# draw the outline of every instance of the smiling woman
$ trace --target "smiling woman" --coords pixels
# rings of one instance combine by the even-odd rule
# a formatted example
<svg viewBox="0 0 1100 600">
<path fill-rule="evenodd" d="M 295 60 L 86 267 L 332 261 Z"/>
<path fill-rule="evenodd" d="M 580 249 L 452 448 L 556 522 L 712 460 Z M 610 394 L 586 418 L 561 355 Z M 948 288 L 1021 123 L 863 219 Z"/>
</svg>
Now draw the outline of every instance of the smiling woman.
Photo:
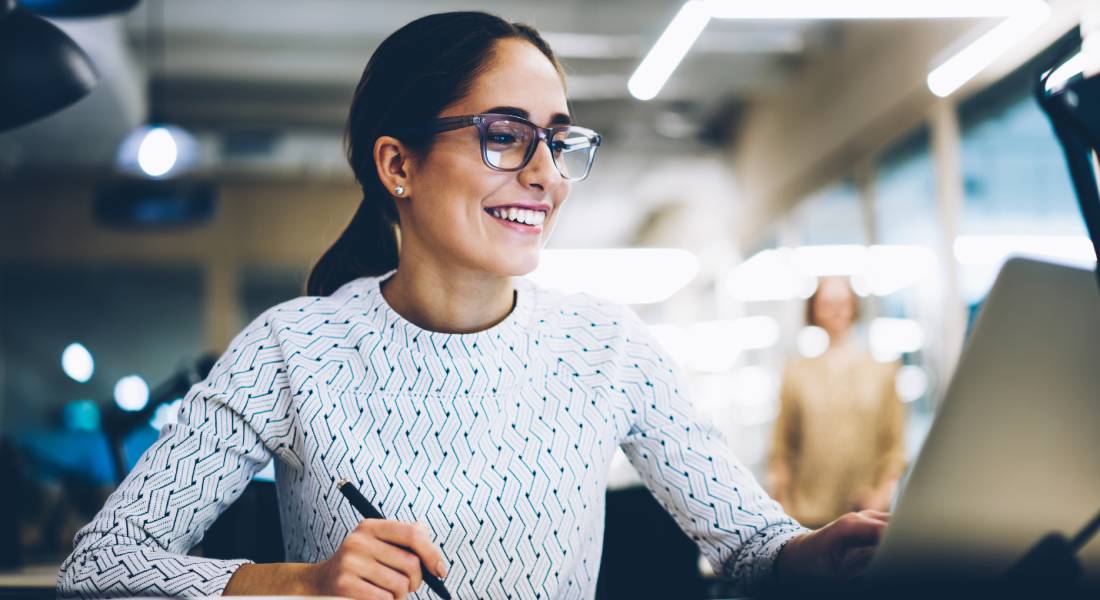
<svg viewBox="0 0 1100 600">
<path fill-rule="evenodd" d="M 266 310 L 236 338 L 205 379 L 183 399 L 178 423 L 167 425 L 93 522 L 82 529 L 59 575 L 60 595 L 318 594 L 361 598 L 428 598 L 421 569 L 439 577 L 457 597 L 593 598 L 600 561 L 608 467 L 619 447 L 629 456 L 651 491 L 719 572 L 749 589 L 785 577 L 839 578 L 857 572 L 885 523 L 881 514 L 850 515 L 809 534 L 768 497 L 710 424 L 696 417 L 673 363 L 630 309 L 590 296 L 542 289 L 521 276 L 533 271 L 573 183 L 586 177 L 602 138 L 571 122 L 562 68 L 535 29 L 479 12 L 436 14 L 416 20 L 388 37 L 369 60 L 353 99 L 346 137 L 349 160 L 364 197 L 351 223 L 312 270 L 307 295 Z M 255 474 L 274 459 L 287 563 L 262 565 L 189 556 L 188 552 Z M 351 481 L 388 519 L 362 520 L 336 493 L 336 481 Z"/>
</svg>

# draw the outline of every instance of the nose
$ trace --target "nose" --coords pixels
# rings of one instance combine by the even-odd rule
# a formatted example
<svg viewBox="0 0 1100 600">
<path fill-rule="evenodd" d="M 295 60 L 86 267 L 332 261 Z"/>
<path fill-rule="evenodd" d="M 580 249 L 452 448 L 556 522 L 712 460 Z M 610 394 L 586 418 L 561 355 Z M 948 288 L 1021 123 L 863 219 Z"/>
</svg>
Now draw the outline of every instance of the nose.
<svg viewBox="0 0 1100 600">
<path fill-rule="evenodd" d="M 545 140 L 540 140 L 537 144 L 533 155 L 528 163 L 519 173 L 519 180 L 522 185 L 545 191 L 552 189 L 564 181 L 553 161 L 549 146 Z"/>
</svg>

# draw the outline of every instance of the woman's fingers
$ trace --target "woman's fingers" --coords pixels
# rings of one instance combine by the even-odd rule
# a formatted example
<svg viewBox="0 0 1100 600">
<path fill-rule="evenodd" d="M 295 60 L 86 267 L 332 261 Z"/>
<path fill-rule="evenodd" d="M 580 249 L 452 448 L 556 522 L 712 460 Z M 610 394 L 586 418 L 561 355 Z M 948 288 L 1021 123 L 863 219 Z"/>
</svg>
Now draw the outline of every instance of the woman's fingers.
<svg viewBox="0 0 1100 600">
<path fill-rule="evenodd" d="M 401 572 L 408 580 L 408 592 L 414 592 L 419 588 L 422 582 L 421 565 L 420 559 L 414 554 L 400 547 L 378 539 L 372 540 L 373 554 L 378 561 L 392 569 Z"/>
<path fill-rule="evenodd" d="M 334 595 L 359 599 L 382 600 L 404 600 L 408 594 L 417 590 L 422 582 L 421 563 L 433 565 L 432 569 L 441 577 L 447 573 L 441 552 L 430 542 L 428 529 L 420 524 L 378 519 L 361 521 L 354 530 L 346 537 L 332 557 L 312 566 L 308 574 L 312 588 L 319 595 Z"/>
<path fill-rule="evenodd" d="M 350 591 L 357 592 L 349 595 L 353 598 L 378 596 L 378 592 L 373 592 L 359 584 L 366 583 L 386 592 L 384 597 L 389 598 L 402 599 L 409 590 L 410 580 L 405 574 L 382 563 L 375 551 L 375 544 L 386 545 L 385 543 L 370 539 L 366 540 L 356 540 L 350 545 L 351 551 L 339 556 L 337 567 L 336 582 L 342 595 L 348 596 Z M 358 596 L 361 592 L 366 596 Z"/>
<path fill-rule="evenodd" d="M 369 527 L 378 539 L 406 548 L 415 553 L 423 564 L 434 574 L 441 578 L 446 576 L 446 566 L 441 551 L 430 541 L 427 528 L 421 524 L 387 520 L 367 521 Z"/>
<path fill-rule="evenodd" d="M 398 597 L 388 590 L 373 584 L 367 581 L 361 581 L 362 585 L 358 587 L 362 595 L 355 595 L 354 598 L 362 598 L 366 600 L 394 600 Z"/>
<path fill-rule="evenodd" d="M 393 588 L 398 582 L 392 577 L 400 574 L 381 565 L 369 556 L 361 556 L 354 553 L 349 553 L 333 558 L 337 561 L 333 569 L 321 574 L 321 589 L 317 592 L 321 595 L 335 595 L 349 598 L 362 599 L 394 600 L 403 597 L 395 594 Z M 389 571 L 392 575 L 385 573 L 382 569 Z M 404 590 L 399 590 L 403 594 Z"/>
<path fill-rule="evenodd" d="M 866 509 L 859 512 L 862 514 L 880 521 L 889 522 L 890 517 L 891 513 L 872 509 Z"/>
<path fill-rule="evenodd" d="M 780 555 L 778 569 L 782 576 L 797 582 L 836 582 L 848 580 L 862 572 L 870 562 L 889 519 L 889 514 L 881 511 L 866 510 L 856 513 L 845 514 L 822 528 L 792 540 Z"/>
<path fill-rule="evenodd" d="M 376 560 L 368 563 L 361 573 L 361 577 L 371 584 L 388 592 L 396 600 L 403 600 L 410 591 L 410 582 L 408 577 L 403 573 Z"/>
<path fill-rule="evenodd" d="M 839 519 L 833 524 L 836 528 L 836 534 L 841 547 L 870 546 L 877 544 L 886 526 L 886 521 L 861 513 L 851 513 Z"/>
</svg>

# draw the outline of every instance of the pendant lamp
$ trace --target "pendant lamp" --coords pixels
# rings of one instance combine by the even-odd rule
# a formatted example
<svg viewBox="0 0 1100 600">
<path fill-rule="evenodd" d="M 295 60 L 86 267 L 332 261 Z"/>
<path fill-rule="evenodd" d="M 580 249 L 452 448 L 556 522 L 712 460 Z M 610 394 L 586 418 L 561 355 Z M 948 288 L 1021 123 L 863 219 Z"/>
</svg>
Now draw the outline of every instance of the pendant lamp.
<svg viewBox="0 0 1100 600">
<path fill-rule="evenodd" d="M 95 86 L 97 75 L 89 57 L 71 38 L 54 25 L 18 6 L 14 0 L 0 0 L 0 131 L 11 129 L 44 117 L 74 103 L 86 95 Z"/>
<path fill-rule="evenodd" d="M 162 114 L 163 86 L 158 82 L 157 71 L 167 74 L 165 40 L 166 23 L 165 10 L 167 0 L 149 0 L 146 4 L 146 32 L 147 62 L 150 73 L 149 90 L 149 115 L 146 123 L 130 132 L 119 145 L 116 155 L 116 167 L 120 172 L 146 179 L 167 179 L 183 175 L 193 167 L 199 155 L 199 145 L 193 136 L 184 128 L 167 122 Z"/>
<path fill-rule="evenodd" d="M 37 14 L 49 17 L 95 17 L 126 12 L 132 9 L 138 4 L 139 0 L 20 0 L 21 7 Z"/>
</svg>

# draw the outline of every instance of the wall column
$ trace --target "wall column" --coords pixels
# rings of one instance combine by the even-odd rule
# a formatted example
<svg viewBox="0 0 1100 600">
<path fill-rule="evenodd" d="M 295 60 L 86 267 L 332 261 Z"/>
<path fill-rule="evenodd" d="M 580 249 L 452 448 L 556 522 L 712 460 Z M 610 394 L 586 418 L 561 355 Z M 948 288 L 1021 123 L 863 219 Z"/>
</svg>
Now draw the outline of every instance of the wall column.
<svg viewBox="0 0 1100 600">
<path fill-rule="evenodd" d="M 957 236 L 965 196 L 961 163 L 961 137 L 956 104 L 952 99 L 939 99 L 933 106 L 929 118 L 935 176 L 940 238 L 936 243 L 936 252 L 943 283 L 941 291 L 942 304 L 941 321 L 932 341 L 935 352 L 936 370 L 944 383 L 949 380 L 955 368 L 965 338 L 967 318 L 967 310 L 961 296 L 958 264 L 954 254 L 954 243 Z"/>
<path fill-rule="evenodd" d="M 204 340 L 206 349 L 218 353 L 222 353 L 242 327 L 243 304 L 241 299 L 240 270 L 236 261 L 223 256 L 207 258 L 204 273 Z"/>
</svg>

